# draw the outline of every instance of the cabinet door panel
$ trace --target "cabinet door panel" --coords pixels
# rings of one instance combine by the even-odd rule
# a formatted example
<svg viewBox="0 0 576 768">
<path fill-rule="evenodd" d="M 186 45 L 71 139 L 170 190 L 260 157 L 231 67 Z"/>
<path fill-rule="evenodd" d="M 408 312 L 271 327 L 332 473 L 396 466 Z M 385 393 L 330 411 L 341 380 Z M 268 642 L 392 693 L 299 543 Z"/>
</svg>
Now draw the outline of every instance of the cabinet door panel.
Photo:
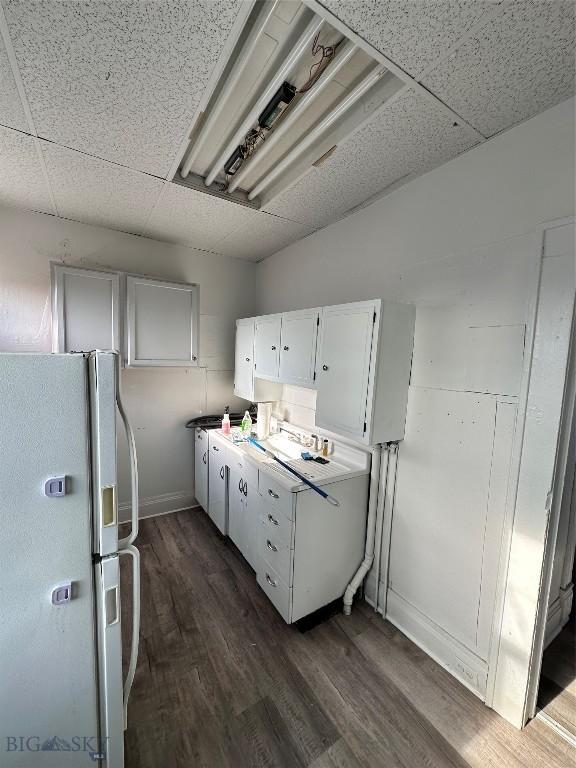
<svg viewBox="0 0 576 768">
<path fill-rule="evenodd" d="M 336 307 L 325 310 L 322 319 L 321 343 L 317 375 L 318 392 L 316 416 L 316 425 L 328 428 L 338 433 L 361 437 L 364 433 L 364 428 L 368 390 L 373 329 L 374 307 L 363 305 L 358 307 Z"/>
<path fill-rule="evenodd" d="M 52 268 L 52 287 L 54 322 L 54 352 L 89 351 L 96 349 L 109 350 L 119 350 L 120 345 L 119 324 L 119 277 L 118 273 L 82 269 L 55 264 Z"/>
<path fill-rule="evenodd" d="M 244 502 L 243 486 L 245 481 L 239 466 L 232 465 L 229 469 L 229 495 L 228 502 L 229 506 L 228 529 L 228 535 L 241 552 L 244 554 L 245 544 L 244 529 L 245 525 Z"/>
<path fill-rule="evenodd" d="M 195 365 L 197 360 L 198 306 L 198 286 L 156 281 L 151 279 L 127 276 L 127 320 L 128 342 L 127 358 L 129 366 L 144 366 L 157 365 L 172 366 Z"/>
<path fill-rule="evenodd" d="M 255 355 L 255 375 L 271 378 L 278 378 L 279 368 L 280 328 L 281 324 L 281 320 L 280 316 L 271 316 L 256 320 L 255 325 L 255 335 L 254 339 Z"/>
<path fill-rule="evenodd" d="M 244 539 L 244 549 L 243 553 L 246 559 L 253 569 L 257 571 L 258 551 L 259 547 L 258 542 L 259 521 L 260 513 L 260 497 L 258 491 L 258 470 L 251 464 L 246 461 L 244 476 L 244 506 L 245 516 Z"/>
<path fill-rule="evenodd" d="M 210 435 L 209 442 L 209 483 L 208 512 L 211 519 L 223 534 L 227 533 L 226 506 L 226 461 L 225 446 Z"/>
<path fill-rule="evenodd" d="M 235 374 L 234 389 L 237 396 L 252 400 L 254 396 L 253 378 L 254 364 L 254 322 L 251 321 L 247 322 L 238 322 L 236 329 L 235 366 Z"/>
<path fill-rule="evenodd" d="M 317 330 L 318 324 L 318 311 L 293 313 L 286 314 L 282 317 L 281 334 L 280 367 L 280 381 L 287 383 L 306 385 L 312 385 L 314 381 Z"/>
<path fill-rule="evenodd" d="M 201 429 L 195 429 L 195 496 L 197 501 L 204 510 L 207 510 L 208 498 L 208 436 L 206 431 Z"/>
</svg>

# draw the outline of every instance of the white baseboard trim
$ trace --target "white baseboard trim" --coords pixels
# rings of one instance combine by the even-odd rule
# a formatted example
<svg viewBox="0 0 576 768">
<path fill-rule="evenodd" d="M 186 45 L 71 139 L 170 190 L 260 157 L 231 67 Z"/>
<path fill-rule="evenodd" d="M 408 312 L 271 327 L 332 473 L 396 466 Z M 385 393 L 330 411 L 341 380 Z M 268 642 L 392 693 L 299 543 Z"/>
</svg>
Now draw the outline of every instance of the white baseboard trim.
<svg viewBox="0 0 576 768">
<path fill-rule="evenodd" d="M 487 680 L 487 663 L 442 629 L 391 589 L 388 588 L 386 618 L 438 663 L 481 699 L 485 700 Z"/>
<path fill-rule="evenodd" d="M 558 595 L 549 606 L 547 616 L 545 636 L 545 648 L 556 638 L 568 621 L 572 607 L 573 599 L 573 584 L 571 583 L 561 589 Z"/>
<path fill-rule="evenodd" d="M 142 519 L 170 513 L 198 506 L 198 503 L 193 495 L 186 491 L 182 491 L 141 498 L 139 500 L 139 519 Z M 130 517 L 131 502 L 120 503 L 118 509 L 120 522 L 127 522 Z"/>
</svg>

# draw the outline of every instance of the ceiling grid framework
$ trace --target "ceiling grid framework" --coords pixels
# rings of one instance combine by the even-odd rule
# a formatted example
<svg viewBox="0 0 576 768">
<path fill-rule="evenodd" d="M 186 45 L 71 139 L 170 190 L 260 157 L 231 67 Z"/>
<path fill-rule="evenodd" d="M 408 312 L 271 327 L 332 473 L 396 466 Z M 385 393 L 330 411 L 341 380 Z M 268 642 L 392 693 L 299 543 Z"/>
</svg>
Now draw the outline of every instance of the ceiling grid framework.
<svg viewBox="0 0 576 768">
<path fill-rule="evenodd" d="M 183 154 L 182 140 L 207 101 L 251 5 L 240 0 L 125 0 L 121 4 L 42 0 L 0 0 L 0 204 L 23 207 L 205 250 L 258 261 L 475 146 L 479 142 L 571 96 L 574 92 L 574 3 L 567 0 L 349 0 L 306 0 L 307 4 L 405 81 L 406 87 L 350 134 L 318 168 L 313 167 L 260 211 L 167 181 Z"/>
</svg>

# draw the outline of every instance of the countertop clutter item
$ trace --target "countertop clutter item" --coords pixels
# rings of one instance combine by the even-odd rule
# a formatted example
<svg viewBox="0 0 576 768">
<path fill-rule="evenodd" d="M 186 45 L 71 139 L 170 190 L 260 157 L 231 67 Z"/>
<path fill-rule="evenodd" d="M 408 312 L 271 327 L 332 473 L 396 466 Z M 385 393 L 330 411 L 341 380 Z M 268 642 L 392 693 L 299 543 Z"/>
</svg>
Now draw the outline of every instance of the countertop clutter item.
<svg viewBox="0 0 576 768">
<path fill-rule="evenodd" d="M 270 429 L 272 412 L 272 402 L 259 402 L 257 408 L 257 428 L 256 430 L 258 439 L 264 439 L 268 437 L 270 433 Z"/>
<path fill-rule="evenodd" d="M 229 412 L 229 406 L 226 406 L 225 409 L 222 421 L 222 430 L 223 434 L 229 434 L 231 428 Z"/>
</svg>

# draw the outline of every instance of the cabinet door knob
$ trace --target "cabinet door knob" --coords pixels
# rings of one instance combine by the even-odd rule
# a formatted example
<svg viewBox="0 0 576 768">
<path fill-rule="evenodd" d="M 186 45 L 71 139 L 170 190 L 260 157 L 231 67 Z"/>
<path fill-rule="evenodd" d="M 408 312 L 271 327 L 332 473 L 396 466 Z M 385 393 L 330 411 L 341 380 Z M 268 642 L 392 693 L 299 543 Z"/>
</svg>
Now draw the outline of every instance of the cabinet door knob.
<svg viewBox="0 0 576 768">
<path fill-rule="evenodd" d="M 243 491 L 244 494 L 247 498 L 248 492 L 247 494 L 248 486 L 247 488 L 247 483 L 246 481 L 244 482 Z"/>
<path fill-rule="evenodd" d="M 223 480 L 224 478 L 224 466 L 222 466 L 220 470 L 220 476 Z"/>
<path fill-rule="evenodd" d="M 207 452 L 205 452 L 202 459 L 204 464 L 208 463 L 207 462 L 206 460 L 207 456 Z"/>
<path fill-rule="evenodd" d="M 192 361 L 196 361 L 197 360 L 197 356 L 193 355 L 192 357 Z"/>
<path fill-rule="evenodd" d="M 250 362 L 250 358 L 248 357 L 245 358 L 246 362 Z"/>
<path fill-rule="evenodd" d="M 240 492 L 243 492 L 243 481 L 241 478 L 239 481 L 238 487 Z"/>
<path fill-rule="evenodd" d="M 276 349 L 276 345 L 275 347 L 274 344 L 271 348 L 274 352 Z"/>
<path fill-rule="evenodd" d="M 283 349 L 284 351 L 288 351 L 289 349 L 289 347 L 288 346 L 284 346 Z"/>
<path fill-rule="evenodd" d="M 323 371 L 328 371 L 328 367 L 327 365 L 323 365 L 322 367 Z"/>
<path fill-rule="evenodd" d="M 275 493 L 272 489 L 268 489 L 268 492 L 271 497 L 277 500 L 278 498 L 279 500 L 279 495 Z"/>
<path fill-rule="evenodd" d="M 212 448 L 213 450 L 218 452 L 220 450 L 217 446 L 213 446 Z"/>
</svg>

